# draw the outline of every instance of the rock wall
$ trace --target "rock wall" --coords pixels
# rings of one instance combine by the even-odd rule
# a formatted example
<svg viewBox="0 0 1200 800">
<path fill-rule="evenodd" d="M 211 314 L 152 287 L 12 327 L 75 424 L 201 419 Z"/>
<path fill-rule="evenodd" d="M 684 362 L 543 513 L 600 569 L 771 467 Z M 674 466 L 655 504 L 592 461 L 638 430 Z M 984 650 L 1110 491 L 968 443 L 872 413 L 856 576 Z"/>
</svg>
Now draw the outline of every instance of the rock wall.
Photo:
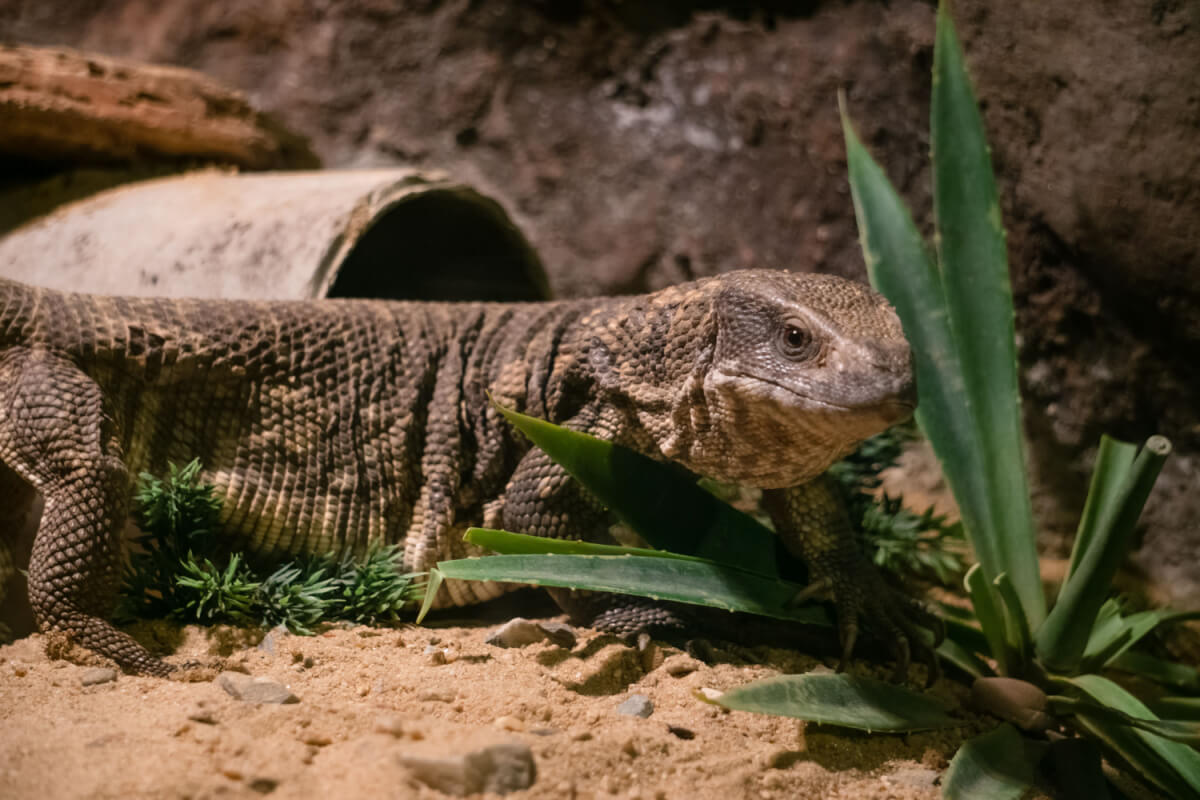
<svg viewBox="0 0 1200 800">
<path fill-rule="evenodd" d="M 863 276 L 847 186 L 835 95 L 844 86 L 861 133 L 928 227 L 927 115 L 934 7 L 923 2 L 620 2 L 613 0 L 410 2 L 387 0 L 273 0 L 252 4 L 228 0 L 96 0 L 82 13 L 68 0 L 17 0 L 0 8 L 0 41 L 59 44 L 195 68 L 238 88 L 310 140 L 326 166 L 405 164 L 446 167 L 504 201 L 539 249 L 558 293 L 634 292 L 738 266 L 781 266 Z M 1200 5 L 1179 0 L 1061 4 L 959 0 L 955 10 L 989 125 L 1010 240 L 1026 392 L 1025 409 L 1048 548 L 1062 552 L 1082 499 L 1094 446 L 1102 430 L 1133 440 L 1162 431 L 1179 447 L 1153 499 L 1140 560 L 1175 602 L 1200 607 L 1200 495 L 1190 489 L 1200 477 L 1200 369 L 1200 224 Z"/>
</svg>

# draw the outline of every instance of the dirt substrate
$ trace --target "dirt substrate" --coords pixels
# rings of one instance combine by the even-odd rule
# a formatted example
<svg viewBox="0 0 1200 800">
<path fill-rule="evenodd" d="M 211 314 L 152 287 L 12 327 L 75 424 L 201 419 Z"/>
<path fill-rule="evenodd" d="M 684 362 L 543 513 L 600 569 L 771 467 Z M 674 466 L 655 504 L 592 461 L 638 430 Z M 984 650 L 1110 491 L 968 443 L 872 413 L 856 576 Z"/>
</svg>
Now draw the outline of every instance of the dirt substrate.
<svg viewBox="0 0 1200 800">
<path fill-rule="evenodd" d="M 447 620 L 433 628 L 336 628 L 311 638 L 272 633 L 264 645 L 261 632 L 148 624 L 135 633 L 146 642 L 160 641 L 175 649 L 172 661 L 224 662 L 224 667 L 285 684 L 299 702 L 259 705 L 234 698 L 211 679 L 188 683 L 122 675 L 112 678 L 100 667 L 47 658 L 44 637 L 36 634 L 0 649 L 0 798 L 17 798 L 414 797 L 445 797 L 428 784 L 449 787 L 464 780 L 451 763 L 471 753 L 530 753 L 537 773 L 531 787 L 508 796 L 520 798 L 876 798 L 937 798 L 940 777 L 962 739 L 986 729 L 988 721 L 963 712 L 964 728 L 906 735 L 868 735 L 742 712 L 728 712 L 698 699 L 699 689 L 724 690 L 756 678 L 825 668 L 818 659 L 779 649 L 720 650 L 711 666 L 663 645 L 643 653 L 609 637 L 581 630 L 573 647 L 544 642 L 506 649 L 484 642 L 507 611 L 490 620 Z M 523 770 L 476 756 L 466 779 L 506 780 Z M 654 708 L 646 718 L 619 713 L 617 707 L 634 695 L 645 695 Z M 956 704 L 965 698 L 962 685 L 943 679 L 933 693 Z M 854 671 L 882 676 L 886 669 L 858 663 Z M 488 750 L 503 742 L 519 746 Z"/>
</svg>

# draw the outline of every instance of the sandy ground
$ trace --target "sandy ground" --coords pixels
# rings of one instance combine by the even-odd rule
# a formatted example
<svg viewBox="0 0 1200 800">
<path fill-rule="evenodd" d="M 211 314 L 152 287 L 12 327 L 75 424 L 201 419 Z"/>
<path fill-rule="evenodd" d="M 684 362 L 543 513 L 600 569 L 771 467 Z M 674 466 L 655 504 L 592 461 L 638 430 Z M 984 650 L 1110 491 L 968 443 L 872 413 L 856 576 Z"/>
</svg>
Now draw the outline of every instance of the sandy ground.
<svg viewBox="0 0 1200 800">
<path fill-rule="evenodd" d="M 484 640 L 513 610 L 502 606 L 472 620 L 444 619 L 430 627 L 335 628 L 310 638 L 273 633 L 263 646 L 261 632 L 148 623 L 133 632 L 174 652 L 170 660 L 215 663 L 285 684 L 300 700 L 289 705 L 255 704 L 233 698 L 215 681 L 182 682 L 122 675 L 108 682 L 84 686 L 98 667 L 49 658 L 39 634 L 0 648 L 0 798 L 173 798 L 444 797 L 403 763 L 406 757 L 428 755 L 449 759 L 503 742 L 527 744 L 537 767 L 531 787 L 508 795 L 517 798 L 721 798 L 938 798 L 938 780 L 959 742 L 990 724 L 963 711 L 960 729 L 904 735 L 868 735 L 786 719 L 723 710 L 697 699 L 701 688 L 723 690 L 759 677 L 823 668 L 821 660 L 778 648 L 719 650 L 711 665 L 658 643 L 643 653 L 615 639 L 580 630 L 574 647 L 543 642 L 506 650 Z M 616 708 L 635 693 L 647 696 L 654 707 L 648 718 L 622 715 Z M 933 692 L 960 703 L 966 691 L 954 681 L 941 680 Z M 884 676 L 886 668 L 860 663 L 854 671 Z"/>
</svg>

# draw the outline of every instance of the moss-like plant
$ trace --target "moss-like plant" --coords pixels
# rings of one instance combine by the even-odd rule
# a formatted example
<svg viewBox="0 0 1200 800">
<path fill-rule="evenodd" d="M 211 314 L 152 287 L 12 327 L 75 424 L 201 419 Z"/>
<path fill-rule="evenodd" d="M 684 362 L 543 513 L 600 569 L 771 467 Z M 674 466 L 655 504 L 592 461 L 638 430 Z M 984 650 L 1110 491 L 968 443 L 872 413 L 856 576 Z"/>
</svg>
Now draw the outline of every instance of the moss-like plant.
<svg viewBox="0 0 1200 800">
<path fill-rule="evenodd" d="M 182 468 L 170 464 L 165 478 L 142 474 L 135 497 L 135 516 L 143 533 L 137 540 L 141 550 L 133 554 L 126 568 L 117 616 L 121 619 L 168 616 L 183 622 L 257 624 L 266 627 L 284 626 L 294 633 L 308 634 L 321 622 L 342 620 L 379 625 L 396 619 L 404 608 L 412 608 L 425 588 L 416 575 L 401 573 L 402 551 L 398 546 L 373 546 L 361 557 L 324 555 L 282 564 L 263 577 L 240 552 L 231 552 L 215 534 L 220 506 L 211 486 L 200 481 L 201 465 L 195 460 Z"/>
</svg>

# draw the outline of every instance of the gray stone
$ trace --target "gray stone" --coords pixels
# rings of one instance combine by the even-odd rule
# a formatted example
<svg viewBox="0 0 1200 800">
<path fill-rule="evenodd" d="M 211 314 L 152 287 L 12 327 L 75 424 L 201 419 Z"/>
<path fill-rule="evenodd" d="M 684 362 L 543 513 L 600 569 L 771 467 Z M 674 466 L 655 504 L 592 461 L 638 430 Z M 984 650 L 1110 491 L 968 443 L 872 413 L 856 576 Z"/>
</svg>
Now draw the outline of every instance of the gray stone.
<svg viewBox="0 0 1200 800">
<path fill-rule="evenodd" d="M 566 623 L 555 621 L 541 621 L 536 624 L 545 634 L 548 639 L 555 644 L 568 649 L 573 648 L 577 642 L 577 637 L 572 627 Z"/>
<path fill-rule="evenodd" d="M 215 682 L 230 695 L 245 702 L 269 704 L 289 704 L 299 702 L 299 698 L 285 686 L 276 682 L 239 673 L 226 671 L 220 674 Z"/>
<path fill-rule="evenodd" d="M 615 709 L 619 714 L 643 718 L 647 718 L 652 715 L 654 708 L 652 702 L 647 695 L 639 694 L 632 694 Z"/>
<path fill-rule="evenodd" d="M 523 743 L 511 742 L 491 745 L 470 752 L 437 757 L 419 754 L 400 754 L 399 759 L 401 764 L 408 768 L 416 779 L 434 789 L 450 795 L 461 796 L 482 792 L 490 792 L 502 795 L 531 787 L 536 779 L 536 766 L 531 749 Z"/>
<path fill-rule="evenodd" d="M 102 667 L 96 667 L 85 670 L 81 676 L 81 685 L 86 686 L 97 685 L 112 682 L 116 680 L 118 675 L 114 669 Z"/>
</svg>

